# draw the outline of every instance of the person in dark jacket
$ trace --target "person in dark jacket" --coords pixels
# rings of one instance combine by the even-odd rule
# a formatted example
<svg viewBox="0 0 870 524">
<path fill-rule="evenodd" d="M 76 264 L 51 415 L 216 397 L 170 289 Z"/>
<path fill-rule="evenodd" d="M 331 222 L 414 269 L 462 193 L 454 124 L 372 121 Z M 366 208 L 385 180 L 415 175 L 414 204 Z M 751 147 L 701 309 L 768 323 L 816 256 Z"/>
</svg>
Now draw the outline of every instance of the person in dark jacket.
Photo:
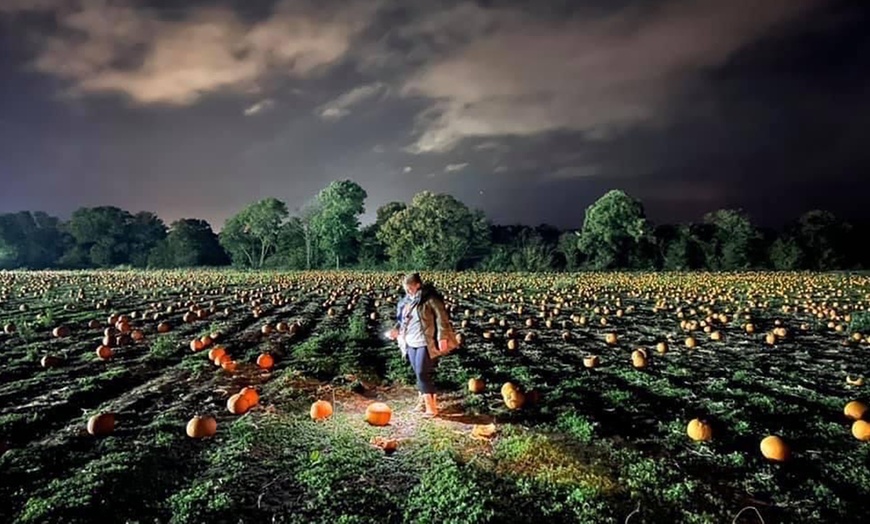
<svg viewBox="0 0 870 524">
<path fill-rule="evenodd" d="M 434 383 L 434 374 L 436 359 L 457 347 L 456 337 L 449 320 L 442 295 L 430 284 L 423 284 L 419 273 L 412 273 L 404 276 L 402 283 L 406 294 L 397 304 L 396 325 L 390 333 L 390 338 L 397 341 L 404 356 L 408 357 L 417 379 L 417 386 L 420 396 L 416 409 L 424 412 L 427 417 L 435 417 L 438 413 L 436 391 Z"/>
</svg>

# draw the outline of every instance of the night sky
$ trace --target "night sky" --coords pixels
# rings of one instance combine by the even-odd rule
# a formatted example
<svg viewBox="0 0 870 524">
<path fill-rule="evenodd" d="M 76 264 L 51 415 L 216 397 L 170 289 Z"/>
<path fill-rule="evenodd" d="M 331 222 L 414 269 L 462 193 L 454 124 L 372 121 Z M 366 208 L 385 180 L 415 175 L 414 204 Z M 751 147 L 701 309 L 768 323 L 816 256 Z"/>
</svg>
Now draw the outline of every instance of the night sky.
<svg viewBox="0 0 870 524">
<path fill-rule="evenodd" d="M 226 218 L 254 200 L 274 195 L 296 210 L 332 180 L 351 178 L 368 191 L 366 222 L 380 205 L 426 190 L 450 193 L 500 223 L 550 224 L 565 228 L 581 226 L 584 208 L 609 189 L 619 188 L 642 200 L 653 222 L 691 221 L 719 207 L 742 207 L 760 225 L 777 226 L 819 206 L 856 221 L 870 220 L 866 197 L 870 184 L 870 10 L 863 1 L 785 0 L 731 0 L 468 2 L 440 0 L 348 1 L 260 1 L 0 0 L 0 212 L 40 209 L 65 218 L 77 207 L 104 205 L 157 212 L 167 223 L 182 217 L 205 218 L 218 230 Z"/>
</svg>

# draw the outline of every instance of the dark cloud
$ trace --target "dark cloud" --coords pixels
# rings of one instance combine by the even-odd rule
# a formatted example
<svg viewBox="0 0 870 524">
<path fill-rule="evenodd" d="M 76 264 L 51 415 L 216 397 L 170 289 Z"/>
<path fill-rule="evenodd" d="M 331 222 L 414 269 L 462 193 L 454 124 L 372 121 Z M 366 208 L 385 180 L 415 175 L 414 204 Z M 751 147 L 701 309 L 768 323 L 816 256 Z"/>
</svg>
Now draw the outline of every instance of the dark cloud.
<svg viewBox="0 0 870 524">
<path fill-rule="evenodd" d="M 862 178 L 870 164 L 864 137 L 869 120 L 866 98 L 870 75 L 864 64 L 870 48 L 867 9 L 860 2 L 812 0 L 706 0 L 549 2 L 428 0 L 389 1 L 261 1 L 187 2 L 115 0 L 0 0 L 0 77 L 0 178 L 0 211 L 35 207 L 64 215 L 80 205 L 110 204 L 157 211 L 166 219 L 201 215 L 219 227 L 227 217 L 253 199 L 276 195 L 297 208 L 332 179 L 350 177 L 369 191 L 368 215 L 387 200 L 407 200 L 419 190 L 447 191 L 501 222 L 548 222 L 565 227 L 580 226 L 584 207 L 609 188 L 623 188 L 642 199 L 654 220 L 690 220 L 721 206 L 745 207 L 757 220 L 775 225 L 811 207 L 825 206 L 849 216 L 867 217 L 859 198 L 837 198 L 868 189 Z"/>
</svg>

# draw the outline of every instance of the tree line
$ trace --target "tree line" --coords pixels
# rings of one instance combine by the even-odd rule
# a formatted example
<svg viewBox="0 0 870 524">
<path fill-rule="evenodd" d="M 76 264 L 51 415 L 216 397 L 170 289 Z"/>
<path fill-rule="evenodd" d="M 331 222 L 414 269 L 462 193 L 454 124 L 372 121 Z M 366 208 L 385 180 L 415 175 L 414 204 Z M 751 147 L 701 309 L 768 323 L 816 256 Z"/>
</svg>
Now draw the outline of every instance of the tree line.
<svg viewBox="0 0 870 524">
<path fill-rule="evenodd" d="M 475 269 L 490 271 L 663 270 L 705 270 L 722 271 L 760 269 L 819 271 L 868 268 L 870 259 L 859 238 L 867 238 L 855 227 L 827 211 L 811 210 L 778 231 L 756 227 L 744 212 L 732 208 L 710 212 L 698 223 L 655 225 L 647 219 L 641 202 L 618 190 L 611 190 L 586 209 L 581 230 L 560 230 L 551 226 L 497 225 L 450 195 L 420 192 L 409 203 L 391 202 L 377 209 L 375 222 L 362 228 L 360 222 L 367 193 L 356 182 L 344 180 L 332 182 L 293 216 L 285 203 L 272 197 L 251 204 L 227 220 L 218 235 L 205 220 L 186 217 L 167 226 L 154 212 L 133 213 L 111 206 L 80 208 L 66 222 L 42 212 L 0 213 L 0 269 L 95 268 L 174 268 L 230 265 L 241 268 L 303 269 L 344 268 L 392 269 L 405 268 L 454 270 Z"/>
</svg>

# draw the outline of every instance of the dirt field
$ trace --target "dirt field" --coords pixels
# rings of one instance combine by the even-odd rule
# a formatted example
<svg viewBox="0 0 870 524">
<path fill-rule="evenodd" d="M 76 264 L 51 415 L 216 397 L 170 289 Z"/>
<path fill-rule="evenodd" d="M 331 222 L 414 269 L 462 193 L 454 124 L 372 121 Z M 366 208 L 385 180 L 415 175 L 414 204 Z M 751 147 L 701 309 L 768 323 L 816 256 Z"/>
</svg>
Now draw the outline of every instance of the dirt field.
<svg viewBox="0 0 870 524">
<path fill-rule="evenodd" d="M 390 327 L 400 290 L 396 273 L 247 273 L 225 272 L 0 272 L 0 522 L 632 522 L 866 522 L 870 501 L 870 443 L 857 440 L 843 408 L 851 400 L 870 401 L 861 379 L 870 380 L 870 278 L 864 276 L 791 274 L 699 275 L 608 274 L 538 275 L 427 274 L 446 295 L 455 327 L 464 336 L 461 350 L 438 361 L 443 416 L 430 421 L 411 411 L 416 399 L 411 368 L 382 333 Z M 241 415 L 228 412 L 227 400 L 245 386 L 257 389 L 260 402 Z M 193 440 L 184 429 L 195 415 L 213 415 L 218 427 L 214 437 Z M 765 459 L 759 444 L 768 434 L 781 437 L 791 452 L 784 462 Z M 394 410 L 389 426 L 373 427 L 363 417 L 372 401 L 384 401 Z M 114 413 L 114 431 L 102 437 L 87 433 L 88 418 L 99 413 Z M 332 418 L 317 423 L 309 417 L 310 404 L 319 398 L 335 404 Z M 697 443 L 687 435 L 687 423 L 696 417 L 707 422 L 713 438 Z M 526 402 L 509 410 L 500 390 L 507 381 L 515 384 Z M 207 355 L 220 346 L 237 367 L 215 365 Z M 395 439 L 399 448 L 390 454 L 371 443 L 373 438 Z M 646 367 L 633 367 L 633 351 L 646 349 Z M 471 394 L 466 383 L 472 378 L 482 378 L 485 391 Z M 495 435 L 474 435 L 475 425 L 495 424 Z M 255 363 L 264 352 L 273 357 L 274 367 L 264 370 Z M 191 342 L 215 335 L 203 350 L 192 351 Z M 107 341 L 113 356 L 101 359 L 96 349 Z M 584 367 L 584 357 L 598 355 L 598 367 Z M 170 331 L 157 333 L 162 321 Z"/>
</svg>

